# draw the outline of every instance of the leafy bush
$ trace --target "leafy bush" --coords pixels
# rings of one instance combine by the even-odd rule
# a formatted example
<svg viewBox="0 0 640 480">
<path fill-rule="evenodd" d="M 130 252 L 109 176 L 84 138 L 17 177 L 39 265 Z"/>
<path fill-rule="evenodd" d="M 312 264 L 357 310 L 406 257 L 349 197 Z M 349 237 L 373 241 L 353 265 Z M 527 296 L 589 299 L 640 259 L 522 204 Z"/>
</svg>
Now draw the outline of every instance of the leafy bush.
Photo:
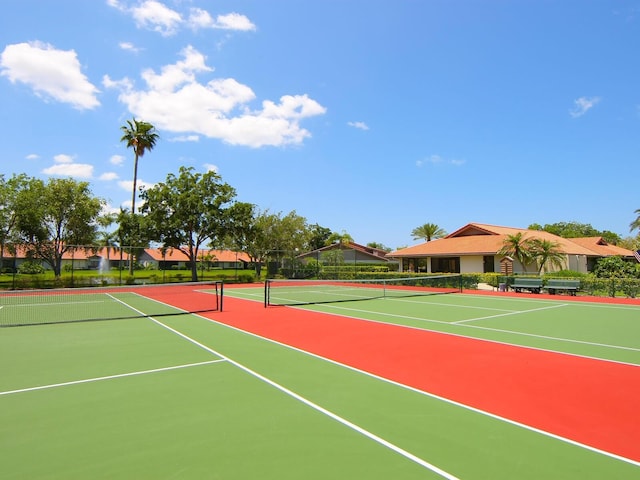
<svg viewBox="0 0 640 480">
<path fill-rule="evenodd" d="M 243 274 L 238 275 L 238 281 L 241 283 L 252 283 L 256 280 L 254 274 L 243 273 Z"/>
<path fill-rule="evenodd" d="M 614 256 L 610 257 L 599 258 L 592 273 L 599 278 L 619 278 L 638 277 L 638 269 L 636 268 L 636 264 L 629 262 L 618 256 Z"/>
<path fill-rule="evenodd" d="M 18 273 L 23 274 L 41 274 L 45 272 L 45 268 L 40 264 L 36 262 L 30 261 L 24 261 L 18 268 Z"/>
<path fill-rule="evenodd" d="M 478 283 L 485 283 L 495 288 L 496 288 L 504 281 L 504 277 L 501 273 L 495 272 L 489 272 L 485 273 L 479 274 Z"/>
<path fill-rule="evenodd" d="M 544 274 L 543 277 L 546 279 L 550 278 L 573 279 L 579 279 L 583 278 L 587 276 L 587 274 L 581 273 L 576 271 L 568 270 L 562 270 Z"/>
</svg>

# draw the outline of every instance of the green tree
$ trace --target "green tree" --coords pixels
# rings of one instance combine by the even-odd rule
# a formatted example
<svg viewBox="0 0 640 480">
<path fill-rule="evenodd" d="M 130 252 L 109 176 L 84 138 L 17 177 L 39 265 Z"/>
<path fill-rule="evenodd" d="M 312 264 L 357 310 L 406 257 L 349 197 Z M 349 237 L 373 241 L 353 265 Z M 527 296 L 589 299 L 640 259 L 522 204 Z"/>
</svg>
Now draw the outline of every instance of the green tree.
<svg viewBox="0 0 640 480">
<path fill-rule="evenodd" d="M 411 234 L 414 240 L 422 239 L 428 242 L 434 239 L 442 238 L 447 235 L 446 231 L 435 224 L 431 223 L 426 223 L 412 230 Z"/>
<path fill-rule="evenodd" d="M 533 224 L 528 227 L 531 230 L 545 231 L 564 238 L 597 237 L 601 237 L 610 244 L 618 244 L 621 239 L 621 237 L 615 233 L 607 230 L 600 231 L 596 229 L 591 225 L 577 222 L 559 222 L 552 224 L 546 224 L 542 226 L 538 224 Z"/>
<path fill-rule="evenodd" d="M 593 271 L 596 277 L 603 278 L 621 278 L 636 277 L 638 274 L 638 270 L 632 262 L 625 261 L 621 256 L 612 256 L 610 257 L 603 257 L 598 259 Z"/>
<path fill-rule="evenodd" d="M 392 249 L 383 244 L 378 242 L 370 242 L 365 245 L 368 247 L 373 248 L 385 251 L 386 252 L 390 252 L 391 250 Z"/>
<path fill-rule="evenodd" d="M 640 249 L 640 234 L 639 234 L 635 237 L 633 237 L 629 236 L 622 239 L 618 244 L 619 247 L 625 248 L 629 250 L 633 250 L 636 251 Z"/>
<path fill-rule="evenodd" d="M 50 179 L 46 184 L 38 179 L 30 179 L 26 188 L 20 192 L 18 200 L 18 226 L 22 240 L 33 255 L 49 264 L 53 270 L 56 277 L 60 277 L 63 254 L 81 246 L 95 243 L 97 228 L 97 220 L 104 204 L 103 200 L 93 196 L 87 182 L 79 182 L 72 179 Z"/>
<path fill-rule="evenodd" d="M 529 244 L 529 250 L 532 260 L 537 263 L 539 276 L 547 264 L 550 264 L 559 268 L 563 268 L 565 263 L 566 255 L 559 249 L 560 245 L 556 242 L 550 240 L 538 238 L 533 238 Z"/>
<path fill-rule="evenodd" d="M 122 136 L 120 141 L 126 143 L 127 148 L 131 148 L 134 153 L 134 165 L 132 191 L 131 212 L 132 217 L 136 215 L 136 208 L 135 210 L 136 198 L 138 164 L 139 158 L 143 157 L 146 151 L 153 150 L 159 137 L 154 126 L 151 124 L 143 121 L 139 121 L 135 119 L 127 120 L 127 125 L 121 126 Z M 129 274 L 133 276 L 133 262 L 130 262 L 130 267 Z"/>
<path fill-rule="evenodd" d="M 297 252 L 301 252 L 309 242 L 310 232 L 305 218 L 292 211 L 286 215 L 279 213 L 272 213 L 267 210 L 256 215 L 253 233 L 245 251 L 254 260 L 259 263 L 272 261 L 283 267 L 285 259 L 289 259 L 293 262 Z"/>
<path fill-rule="evenodd" d="M 165 181 L 142 191 L 141 197 L 143 201 L 142 211 L 152 239 L 163 243 L 164 248 L 174 248 L 184 253 L 189 259 L 193 281 L 197 281 L 197 262 L 199 249 L 207 242 L 213 248 L 220 248 L 224 243 L 230 223 L 229 206 L 236 194 L 234 188 L 223 182 L 220 176 L 212 171 L 203 174 L 195 173 L 193 168 L 180 167 L 178 175 L 169 174 Z"/>
<path fill-rule="evenodd" d="M 507 235 L 503 242 L 503 245 L 497 253 L 500 255 L 507 256 L 517 260 L 522 267 L 525 274 L 527 271 L 527 265 L 532 261 L 531 242 L 530 238 L 526 238 L 523 232 L 519 232 L 512 235 Z"/>
<path fill-rule="evenodd" d="M 228 209 L 229 221 L 224 242 L 225 247 L 233 250 L 237 252 L 242 252 L 247 254 L 254 265 L 257 277 L 261 276 L 262 257 L 259 249 L 252 248 L 255 244 L 258 235 L 257 216 L 257 207 L 252 204 L 244 202 L 236 202 Z"/>
<path fill-rule="evenodd" d="M 347 245 L 354 242 L 352 237 L 348 232 L 343 231 L 342 233 L 332 232 L 326 240 L 325 243 L 326 246 L 338 243 L 342 245 Z"/>
<path fill-rule="evenodd" d="M 640 209 L 638 209 L 633 213 L 637 215 L 636 219 L 630 224 L 630 232 L 632 232 L 637 229 L 638 230 L 640 230 Z"/>
<path fill-rule="evenodd" d="M 323 227 L 316 223 L 309 227 L 309 233 L 310 237 L 306 249 L 310 251 L 317 250 L 327 245 L 327 239 L 331 236 L 332 232 L 329 228 Z"/>
<path fill-rule="evenodd" d="M 117 216 L 117 221 L 118 227 L 114 233 L 116 242 L 119 246 L 120 259 L 120 265 L 123 265 L 124 260 L 123 256 L 125 247 L 128 251 L 129 273 L 132 274 L 135 265 L 140 255 L 149 245 L 151 236 L 146 225 L 147 223 L 141 215 L 133 215 L 127 210 L 121 208 Z"/>
<path fill-rule="evenodd" d="M 6 180 L 4 175 L 0 174 L 0 274 L 4 265 L 4 259 L 5 247 L 15 253 L 15 245 L 18 234 L 16 227 L 19 213 L 17 204 L 20 193 L 27 187 L 29 179 L 25 174 L 13 175 L 10 179 Z"/>
</svg>

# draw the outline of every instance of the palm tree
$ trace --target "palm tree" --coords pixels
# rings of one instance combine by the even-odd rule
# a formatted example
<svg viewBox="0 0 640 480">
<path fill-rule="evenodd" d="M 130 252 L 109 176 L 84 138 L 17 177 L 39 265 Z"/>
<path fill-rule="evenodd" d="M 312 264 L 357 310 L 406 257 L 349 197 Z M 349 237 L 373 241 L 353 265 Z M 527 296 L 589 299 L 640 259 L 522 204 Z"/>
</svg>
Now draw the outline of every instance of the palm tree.
<svg viewBox="0 0 640 480">
<path fill-rule="evenodd" d="M 430 223 L 425 223 L 425 224 L 415 228 L 411 233 L 415 240 L 422 239 L 426 240 L 428 242 L 434 239 L 442 238 L 447 235 L 447 232 L 436 224 Z"/>
<path fill-rule="evenodd" d="M 503 246 L 497 253 L 500 255 L 506 256 L 517 259 L 520 264 L 522 265 L 524 273 L 526 273 L 526 265 L 531 262 L 532 258 L 531 245 L 531 240 L 524 237 L 524 232 L 520 232 L 512 235 L 507 235 L 503 242 Z"/>
<path fill-rule="evenodd" d="M 640 230 L 640 209 L 636 209 L 634 213 L 638 216 L 637 217 L 630 225 L 630 231 L 636 230 L 636 229 Z"/>
<path fill-rule="evenodd" d="M 131 212 L 135 215 L 135 205 L 138 161 L 144 154 L 147 150 L 151 150 L 154 148 L 159 136 L 155 131 L 155 127 L 151 124 L 143 121 L 137 121 L 135 118 L 131 120 L 127 120 L 127 124 L 121 127 L 123 135 L 119 141 L 126 142 L 127 148 L 132 148 L 134 152 L 134 171 L 132 195 L 132 203 Z"/>
<path fill-rule="evenodd" d="M 142 121 L 137 121 L 135 118 L 131 120 L 127 120 L 127 124 L 121 127 L 123 135 L 119 141 L 125 142 L 128 148 L 132 148 L 134 152 L 134 175 L 133 180 L 131 210 L 132 217 L 135 216 L 135 206 L 137 179 L 138 159 L 143 156 L 146 151 L 154 148 L 159 137 L 155 130 L 155 128 L 152 124 Z M 129 274 L 133 276 L 133 263 L 131 259 L 132 250 L 130 250 Z"/>
<path fill-rule="evenodd" d="M 556 242 L 550 240 L 535 238 L 530 241 L 530 252 L 533 260 L 537 262 L 539 266 L 538 271 L 538 275 L 540 275 L 545 265 L 549 263 L 559 268 L 563 268 L 565 259 L 565 254 L 559 249 L 560 245 Z"/>
<path fill-rule="evenodd" d="M 325 242 L 326 246 L 334 244 L 347 245 L 354 243 L 354 239 L 347 232 L 343 231 L 341 234 L 336 232 L 331 233 Z"/>
</svg>

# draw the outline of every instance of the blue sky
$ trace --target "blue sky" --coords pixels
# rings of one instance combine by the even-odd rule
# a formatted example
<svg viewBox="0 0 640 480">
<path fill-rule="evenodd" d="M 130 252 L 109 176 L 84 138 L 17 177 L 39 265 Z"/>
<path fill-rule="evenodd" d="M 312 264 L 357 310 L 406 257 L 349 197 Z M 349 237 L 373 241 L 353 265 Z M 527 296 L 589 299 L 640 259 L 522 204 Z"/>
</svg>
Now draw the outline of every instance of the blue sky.
<svg viewBox="0 0 640 480">
<path fill-rule="evenodd" d="M 140 184 L 152 185 L 184 165 L 203 172 L 213 168 L 237 190 L 237 200 L 254 203 L 262 210 L 286 213 L 294 210 L 310 222 L 351 235 L 358 243 L 379 242 L 391 248 L 415 244 L 410 231 L 425 223 L 436 223 L 450 233 L 470 221 L 516 227 L 574 220 L 626 236 L 640 204 L 640 1 L 608 0 L 459 0 L 232 0 L 3 0 L 0 22 L 0 83 L 1 115 L 0 174 L 24 173 L 42 178 L 70 176 L 91 182 L 92 193 L 107 200 L 110 209 L 130 206 L 133 155 L 120 141 L 120 126 L 133 117 L 155 124 L 161 140 L 139 163 Z"/>
</svg>

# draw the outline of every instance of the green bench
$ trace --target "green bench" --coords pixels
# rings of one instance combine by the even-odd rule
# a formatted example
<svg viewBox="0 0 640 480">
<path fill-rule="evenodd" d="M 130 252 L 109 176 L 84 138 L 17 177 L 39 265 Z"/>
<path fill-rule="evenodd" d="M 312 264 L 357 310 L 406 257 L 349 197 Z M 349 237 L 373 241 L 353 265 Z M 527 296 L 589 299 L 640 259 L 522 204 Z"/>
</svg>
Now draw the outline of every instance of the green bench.
<svg viewBox="0 0 640 480">
<path fill-rule="evenodd" d="M 514 282 L 510 286 L 514 291 L 519 293 L 523 290 L 527 290 L 533 293 L 540 293 L 543 285 L 542 279 L 538 278 L 519 278 L 515 277 Z"/>
<path fill-rule="evenodd" d="M 568 293 L 573 296 L 575 296 L 580 287 L 580 280 L 553 279 L 549 279 L 547 283 L 544 288 L 552 295 L 563 291 Z"/>
</svg>

